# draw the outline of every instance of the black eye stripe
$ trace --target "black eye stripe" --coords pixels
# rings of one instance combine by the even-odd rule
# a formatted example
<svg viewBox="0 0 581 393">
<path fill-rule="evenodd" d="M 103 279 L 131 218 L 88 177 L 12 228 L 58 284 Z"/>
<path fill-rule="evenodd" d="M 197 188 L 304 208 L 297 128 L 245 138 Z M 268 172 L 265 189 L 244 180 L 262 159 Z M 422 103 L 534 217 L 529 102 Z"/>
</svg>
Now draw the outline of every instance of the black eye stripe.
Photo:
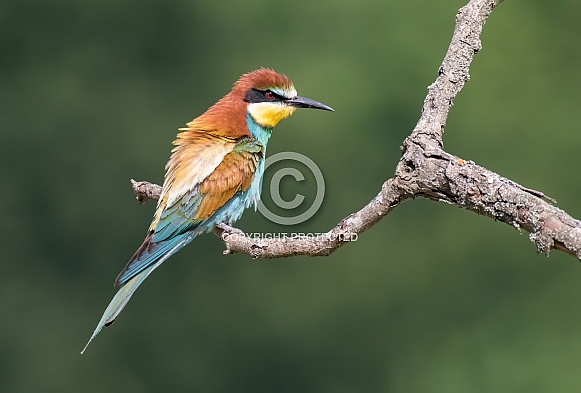
<svg viewBox="0 0 581 393">
<path fill-rule="evenodd" d="M 244 101 L 249 103 L 272 102 L 276 102 L 286 100 L 287 98 L 280 95 L 270 90 L 261 90 L 252 88 L 247 91 L 245 96 Z"/>
<path fill-rule="evenodd" d="M 272 95 L 275 100 L 280 101 L 286 100 L 287 98 L 278 94 L 271 90 L 268 90 L 264 93 L 268 92 Z"/>
</svg>

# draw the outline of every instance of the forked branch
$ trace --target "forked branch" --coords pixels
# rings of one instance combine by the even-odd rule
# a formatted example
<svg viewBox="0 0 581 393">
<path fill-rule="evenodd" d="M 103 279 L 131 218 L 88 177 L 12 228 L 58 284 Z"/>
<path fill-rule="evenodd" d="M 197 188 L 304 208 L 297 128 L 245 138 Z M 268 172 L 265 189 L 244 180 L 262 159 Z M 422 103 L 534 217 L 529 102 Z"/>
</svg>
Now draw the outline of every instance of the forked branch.
<svg viewBox="0 0 581 393">
<path fill-rule="evenodd" d="M 326 256 L 366 231 L 388 214 L 404 200 L 421 196 L 436 201 L 443 201 L 505 223 L 528 232 L 538 251 L 547 255 L 552 248 L 560 249 L 581 259 L 581 223 L 563 211 L 548 203 L 545 199 L 552 200 L 540 192 L 529 189 L 475 164 L 445 152 L 443 148 L 443 134 L 449 111 L 455 98 L 469 78 L 469 68 L 474 56 L 481 48 L 480 36 L 485 22 L 492 11 L 502 0 L 472 0 L 458 11 L 453 37 L 434 83 L 429 86 L 418 123 L 403 145 L 403 154 L 395 170 L 395 175 L 384 183 L 379 194 L 360 210 L 348 216 L 328 232 L 315 237 L 257 238 L 247 236 L 237 229 L 224 226 L 217 227 L 214 232 L 221 238 L 226 247 L 225 253 L 237 252 L 247 254 L 255 258 L 275 258 L 299 255 Z M 158 199 L 161 187 L 150 183 L 132 181 L 137 199 L 142 203 L 149 199 Z"/>
</svg>

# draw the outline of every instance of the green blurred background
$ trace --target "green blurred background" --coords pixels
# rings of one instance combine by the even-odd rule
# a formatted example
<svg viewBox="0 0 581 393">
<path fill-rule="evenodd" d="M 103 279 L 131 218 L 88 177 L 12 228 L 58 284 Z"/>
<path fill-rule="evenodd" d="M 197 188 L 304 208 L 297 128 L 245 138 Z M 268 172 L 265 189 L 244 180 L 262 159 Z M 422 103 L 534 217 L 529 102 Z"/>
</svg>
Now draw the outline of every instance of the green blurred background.
<svg viewBox="0 0 581 393">
<path fill-rule="evenodd" d="M 255 261 L 244 255 L 222 256 L 223 244 L 213 234 L 199 238 L 148 279 L 115 325 L 101 333 L 85 355 L 78 355 L 113 294 L 112 281 L 142 240 L 155 208 L 152 202 L 140 207 L 134 200 L 128 179 L 161 182 L 176 130 L 225 94 L 240 74 L 265 65 L 291 76 L 300 94 L 334 106 L 336 113 L 303 110 L 276 128 L 268 152 L 297 151 L 315 160 L 325 175 L 327 191 L 323 207 L 313 219 L 291 229 L 274 224 L 249 210 L 237 226 L 248 232 L 324 232 L 374 197 L 400 157 L 399 146 L 417 121 L 427 86 L 434 80 L 452 34 L 456 11 L 466 0 L 358 1 L 59 1 L 6 1 L 0 3 L 0 157 L 3 269 L 0 279 L 0 384 L 2 392 L 500 392 L 578 392 L 581 385 L 581 269 L 574 258 L 555 251 L 549 259 L 537 255 L 528 238 L 508 226 L 447 205 L 419 199 L 406 202 L 358 240 L 329 257 Z M 579 218 L 581 142 L 577 119 L 581 92 L 580 1 L 505 1 L 489 18 L 482 37 L 484 47 L 472 63 L 471 80 L 455 101 L 444 136 L 447 150 L 557 199 L 560 207 Z M 285 182 L 285 192 L 307 188 L 309 183 Z"/>
</svg>

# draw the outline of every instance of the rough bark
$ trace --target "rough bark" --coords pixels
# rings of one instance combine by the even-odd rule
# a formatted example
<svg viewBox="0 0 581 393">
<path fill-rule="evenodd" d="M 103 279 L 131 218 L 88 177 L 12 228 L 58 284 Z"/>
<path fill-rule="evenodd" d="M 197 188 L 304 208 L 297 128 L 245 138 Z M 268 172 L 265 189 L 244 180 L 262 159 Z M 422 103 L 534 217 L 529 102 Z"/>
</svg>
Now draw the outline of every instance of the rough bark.
<svg viewBox="0 0 581 393">
<path fill-rule="evenodd" d="M 539 253 L 549 254 L 552 248 L 562 250 L 581 259 L 581 222 L 547 202 L 556 202 L 540 192 L 529 189 L 475 164 L 445 152 L 442 139 L 447 118 L 455 98 L 469 79 L 469 67 L 475 55 L 481 48 L 480 35 L 487 17 L 502 0 L 472 0 L 458 11 L 453 37 L 434 83 L 429 86 L 418 123 L 412 132 L 403 143 L 402 156 L 395 170 L 394 176 L 384 183 L 379 194 L 360 210 L 348 216 L 327 232 L 315 237 L 260 238 L 248 237 L 239 230 L 225 226 L 217 227 L 214 232 L 221 238 L 226 247 L 225 253 L 240 252 L 256 258 L 277 258 L 297 255 L 326 256 L 366 231 L 388 214 L 404 200 L 419 197 L 446 202 L 467 210 L 505 223 L 528 232 Z M 149 199 L 157 199 L 162 188 L 150 183 L 132 181 L 137 198 L 142 203 Z"/>
</svg>

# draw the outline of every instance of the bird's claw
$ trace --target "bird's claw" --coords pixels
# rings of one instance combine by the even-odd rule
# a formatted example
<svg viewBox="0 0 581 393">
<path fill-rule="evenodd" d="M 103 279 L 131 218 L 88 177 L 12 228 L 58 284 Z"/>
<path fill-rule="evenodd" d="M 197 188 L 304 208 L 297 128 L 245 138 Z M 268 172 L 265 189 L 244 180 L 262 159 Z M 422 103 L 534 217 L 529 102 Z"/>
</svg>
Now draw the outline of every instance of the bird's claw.
<svg viewBox="0 0 581 393">
<path fill-rule="evenodd" d="M 225 223 L 219 223 L 215 225 L 215 227 L 223 231 L 223 233 L 230 234 L 244 235 L 243 231 L 237 228 L 231 226 Z"/>
<path fill-rule="evenodd" d="M 241 230 L 224 223 L 216 224 L 213 232 L 226 244 L 226 248 L 223 252 L 224 255 L 232 254 L 234 253 L 230 248 L 227 241 L 227 237 L 234 235 L 241 236 L 245 236 L 244 232 Z"/>
</svg>

